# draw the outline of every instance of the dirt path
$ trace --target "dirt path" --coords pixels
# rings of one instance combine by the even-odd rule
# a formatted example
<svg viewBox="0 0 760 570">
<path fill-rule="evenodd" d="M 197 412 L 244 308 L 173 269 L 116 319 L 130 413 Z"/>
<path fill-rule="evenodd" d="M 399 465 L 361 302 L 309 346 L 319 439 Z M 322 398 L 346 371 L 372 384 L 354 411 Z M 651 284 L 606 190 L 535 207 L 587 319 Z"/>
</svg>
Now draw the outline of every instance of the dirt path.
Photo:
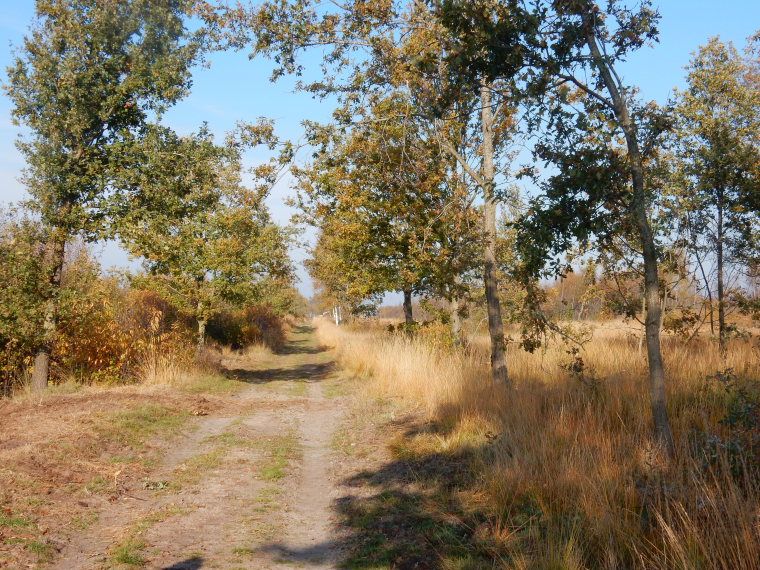
<svg viewBox="0 0 760 570">
<path fill-rule="evenodd" d="M 144 488 L 131 491 L 118 500 L 103 506 L 97 520 L 65 548 L 51 567 L 62 570 L 99 570 L 127 568 L 173 569 L 242 569 L 335 568 L 341 554 L 333 548 L 335 531 L 331 507 L 340 492 L 333 476 L 333 437 L 341 421 L 344 399 L 325 392 L 335 374 L 329 353 L 317 348 L 312 331 L 306 327 L 296 330 L 285 350 L 262 365 L 243 358 L 223 363 L 230 371 L 251 385 L 237 397 L 235 412 L 226 416 L 199 418 L 195 431 L 174 441 L 164 460 L 144 481 Z"/>
</svg>

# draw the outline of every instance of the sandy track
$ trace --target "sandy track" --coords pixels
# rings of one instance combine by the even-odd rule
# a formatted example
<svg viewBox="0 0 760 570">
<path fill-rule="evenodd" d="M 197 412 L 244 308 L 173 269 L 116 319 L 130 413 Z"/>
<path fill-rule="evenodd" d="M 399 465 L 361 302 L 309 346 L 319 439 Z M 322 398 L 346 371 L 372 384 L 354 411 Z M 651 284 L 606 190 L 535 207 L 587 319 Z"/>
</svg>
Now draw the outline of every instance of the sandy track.
<svg viewBox="0 0 760 570">
<path fill-rule="evenodd" d="M 71 542 L 51 566 L 63 570 L 100 570 L 131 567 L 119 562 L 132 556 L 143 561 L 143 568 L 180 570 L 261 568 L 266 569 L 306 568 L 323 569 L 334 568 L 340 555 L 332 546 L 335 542 L 331 506 L 338 493 L 331 471 L 333 434 L 341 420 L 342 400 L 324 396 L 322 382 L 331 377 L 333 367 L 328 354 L 317 348 L 310 329 L 297 330 L 283 354 L 275 356 L 265 366 L 240 359 L 226 365 L 252 385 L 240 395 L 239 415 L 200 418 L 196 431 L 174 442 L 163 463 L 150 474 L 145 489 L 132 490 L 118 501 L 104 506 L 97 522 Z"/>
</svg>

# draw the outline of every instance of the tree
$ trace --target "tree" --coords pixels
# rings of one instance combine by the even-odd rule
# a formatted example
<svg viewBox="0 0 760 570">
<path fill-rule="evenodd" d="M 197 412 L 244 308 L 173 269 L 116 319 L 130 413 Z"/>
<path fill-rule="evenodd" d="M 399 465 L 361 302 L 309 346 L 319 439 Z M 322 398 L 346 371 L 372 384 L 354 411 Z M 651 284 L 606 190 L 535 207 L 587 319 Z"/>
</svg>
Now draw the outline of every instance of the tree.
<svg viewBox="0 0 760 570">
<path fill-rule="evenodd" d="M 139 152 L 128 159 L 143 165 L 130 171 L 129 190 L 122 193 L 114 218 L 118 220 L 118 234 L 132 255 L 143 258 L 151 276 L 150 282 L 196 319 L 198 349 L 204 346 L 208 321 L 219 311 L 222 301 L 240 305 L 265 300 L 269 286 L 281 287 L 292 282 L 292 269 L 287 250 L 291 237 L 270 219 L 264 200 L 266 191 L 246 189 L 241 182 L 240 155 L 235 145 L 217 146 L 205 128 L 193 136 L 179 137 L 168 129 L 155 128 L 139 147 L 129 146 Z"/>
<path fill-rule="evenodd" d="M 725 44 L 714 38 L 700 49 L 688 67 L 688 89 L 678 94 L 676 113 L 678 118 L 677 181 L 677 213 L 688 236 L 688 246 L 695 264 L 699 269 L 710 303 L 710 312 L 712 316 L 713 282 L 705 266 L 714 261 L 715 275 L 715 292 L 718 314 L 718 336 L 721 349 L 725 351 L 728 329 L 726 318 L 729 287 L 727 272 L 730 267 L 749 262 L 757 256 L 757 214 L 751 207 L 749 196 L 760 188 L 760 84 L 753 78 L 751 64 L 743 58 L 731 44 Z"/>
<path fill-rule="evenodd" d="M 660 337 L 661 319 L 659 258 L 652 220 L 653 192 L 649 164 L 657 150 L 663 131 L 668 128 L 668 118 L 654 104 L 640 105 L 634 97 L 635 90 L 623 84 L 614 68 L 629 52 L 656 38 L 658 15 L 649 2 L 643 2 L 636 11 L 613 0 L 605 12 L 590 0 L 564 0 L 550 4 L 540 4 L 534 15 L 548 27 L 533 36 L 534 64 L 539 73 L 536 88 L 552 90 L 557 96 L 549 101 L 549 120 L 555 127 L 555 145 L 538 145 L 537 156 L 557 168 L 560 173 L 551 177 L 543 211 L 555 213 L 543 219 L 548 225 L 543 233 L 555 231 L 573 232 L 582 240 L 594 235 L 601 237 L 601 246 L 616 234 L 635 236 L 643 267 L 643 285 L 646 308 L 644 314 L 651 403 L 656 437 L 668 454 L 673 454 L 673 442 L 666 406 L 666 384 Z M 580 137 L 571 136 L 574 128 L 583 131 Z M 583 105 L 575 114 L 573 103 Z"/>
<path fill-rule="evenodd" d="M 221 33 L 230 46 L 251 45 L 254 55 L 266 55 L 276 63 L 273 80 L 287 73 L 301 75 L 304 71 L 299 55 L 313 48 L 324 49 L 323 73 L 317 81 L 299 83 L 301 88 L 321 96 L 336 96 L 341 106 L 335 113 L 339 121 L 351 122 L 361 108 L 372 106 L 392 92 L 403 91 L 415 102 L 417 118 L 431 134 L 436 133 L 439 144 L 471 176 L 485 203 L 483 211 L 483 236 L 484 246 L 483 277 L 491 340 L 493 378 L 497 382 L 508 382 L 505 354 L 505 344 L 495 266 L 496 209 L 501 197 L 496 184 L 500 143 L 509 142 L 504 126 L 510 124 L 512 114 L 502 95 L 505 91 L 484 80 L 481 69 L 469 74 L 458 47 L 439 32 L 447 32 L 424 2 L 372 2 L 357 0 L 325 7 L 313 0 L 294 2 L 277 0 L 263 3 L 253 8 L 204 5 L 200 11 L 212 27 L 226 31 Z M 440 124 L 459 121 L 466 110 L 465 123 L 469 122 L 471 113 L 475 113 L 480 145 L 469 150 L 480 157 L 480 167 L 473 168 L 458 135 L 449 140 L 447 134 L 462 132 Z M 467 2 L 462 6 L 469 17 L 486 21 L 490 12 L 504 15 L 503 2 L 476 2 L 472 10 Z M 514 27 L 508 23 L 497 28 L 498 32 L 512 40 L 517 37 Z M 464 37 L 472 28 L 464 24 L 456 32 Z M 501 62 L 520 60 L 520 56 L 507 58 L 501 53 Z M 447 96 L 442 98 L 435 92 L 443 85 Z M 475 98 L 476 105 L 460 105 Z"/>
<path fill-rule="evenodd" d="M 19 55 L 8 71 L 8 81 L 5 88 L 14 105 L 13 120 L 28 127 L 30 134 L 19 141 L 18 146 L 27 161 L 24 181 L 33 199 L 30 203 L 50 230 L 46 254 L 48 292 L 45 300 L 44 339 L 35 359 L 32 387 L 37 391 L 47 386 L 51 351 L 56 331 L 57 298 L 67 240 L 78 233 L 90 240 L 102 230 L 100 210 L 112 187 L 114 171 L 110 169 L 113 146 L 138 136 L 150 112 L 158 114 L 185 94 L 190 83 L 189 68 L 199 54 L 198 37 L 188 34 L 183 24 L 187 3 L 182 0 L 159 2 L 140 0 L 109 2 L 102 0 L 38 0 L 36 6 L 37 22 L 25 39 Z"/>
<path fill-rule="evenodd" d="M 528 270 L 522 274 L 533 293 L 533 308 L 539 307 L 541 294 L 534 281 L 549 262 L 560 275 L 568 267 L 561 257 L 573 246 L 595 240 L 603 247 L 615 235 L 630 236 L 641 256 L 646 307 L 645 321 L 651 402 L 656 436 L 668 453 L 674 450 L 665 401 L 665 376 L 660 343 L 661 320 L 659 259 L 651 215 L 653 190 L 649 167 L 670 119 L 654 104 L 642 105 L 635 99 L 635 89 L 623 84 L 615 68 L 630 52 L 657 38 L 657 13 L 646 0 L 633 10 L 614 0 L 603 10 L 591 0 L 540 0 L 527 4 L 516 1 L 503 2 L 499 10 L 477 10 L 491 4 L 483 0 L 472 4 L 458 0 L 445 0 L 437 4 L 450 30 L 468 30 L 468 39 L 454 55 L 485 75 L 485 79 L 510 78 L 519 84 L 523 102 L 529 105 L 526 123 L 534 134 L 544 129 L 534 150 L 537 159 L 551 166 L 550 175 L 542 181 L 543 194 L 532 201 L 521 224 L 520 245 Z M 535 346 L 533 339 L 528 339 L 528 347 Z"/>
<path fill-rule="evenodd" d="M 403 291 L 406 325 L 413 324 L 412 295 L 448 294 L 456 287 L 455 280 L 473 266 L 478 254 L 476 239 L 474 213 L 468 206 L 468 198 L 457 185 L 446 184 L 448 161 L 437 144 L 426 139 L 413 118 L 414 108 L 404 94 L 398 93 L 379 102 L 343 136 L 330 138 L 317 154 L 317 159 L 310 168 L 298 171 L 302 181 L 301 205 L 308 219 L 318 224 L 321 231 L 311 268 L 314 276 L 322 283 L 342 292 L 343 300 L 352 299 L 356 307 L 360 309 L 386 291 Z M 459 241 L 451 236 L 458 233 L 465 239 Z"/>
<path fill-rule="evenodd" d="M 21 211 L 0 212 L 0 379 L 2 383 L 3 395 L 8 396 L 14 387 L 15 373 L 22 368 L 24 359 L 38 349 L 40 340 L 39 330 L 44 320 L 44 304 L 42 300 L 46 295 L 45 265 L 42 263 L 46 233 L 43 227 Z"/>
</svg>

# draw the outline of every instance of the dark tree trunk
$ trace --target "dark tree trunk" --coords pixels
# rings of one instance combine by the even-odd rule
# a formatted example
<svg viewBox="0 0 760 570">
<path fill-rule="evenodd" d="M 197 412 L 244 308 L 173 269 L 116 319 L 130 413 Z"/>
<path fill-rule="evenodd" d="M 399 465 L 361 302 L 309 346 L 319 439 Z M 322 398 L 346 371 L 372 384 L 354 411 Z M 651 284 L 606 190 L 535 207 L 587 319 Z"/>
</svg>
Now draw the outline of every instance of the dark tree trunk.
<svg viewBox="0 0 760 570">
<path fill-rule="evenodd" d="M 643 162 L 638 143 L 636 126 L 630 116 L 627 104 L 614 79 L 610 69 L 597 44 L 593 23 L 593 16 L 586 12 L 582 14 L 586 35 L 586 40 L 597 68 L 611 97 L 615 114 L 626 139 L 633 193 L 630 208 L 630 213 L 638 231 L 641 243 L 644 265 L 644 294 L 646 303 L 645 320 L 646 341 L 649 375 L 650 398 L 656 437 L 667 453 L 672 456 L 674 452 L 674 445 L 666 405 L 666 383 L 660 336 L 661 312 L 657 251 L 648 215 Z"/>
<path fill-rule="evenodd" d="M 39 392 L 46 389 L 49 381 L 51 356 L 57 330 L 58 296 L 61 284 L 63 266 L 65 257 L 66 233 L 62 228 L 57 227 L 53 229 L 51 242 L 48 248 L 48 256 L 50 271 L 48 279 L 49 285 L 48 299 L 46 305 L 43 327 L 42 343 L 35 356 L 33 373 L 31 380 L 31 392 Z"/>
<path fill-rule="evenodd" d="M 411 289 L 405 289 L 403 292 L 404 297 L 403 306 L 405 321 L 405 325 L 409 327 L 414 324 L 413 314 L 412 297 L 412 293 Z"/>
<path fill-rule="evenodd" d="M 496 216 L 497 204 L 494 187 L 495 182 L 493 116 L 491 106 L 491 93 L 488 86 L 484 84 L 481 88 L 481 117 L 483 142 L 482 155 L 482 171 L 484 199 L 484 222 L 485 236 L 484 261 L 484 281 L 491 349 L 492 380 L 497 384 L 508 384 L 509 380 L 505 352 L 505 340 L 498 289 L 498 281 L 496 273 Z"/>
</svg>

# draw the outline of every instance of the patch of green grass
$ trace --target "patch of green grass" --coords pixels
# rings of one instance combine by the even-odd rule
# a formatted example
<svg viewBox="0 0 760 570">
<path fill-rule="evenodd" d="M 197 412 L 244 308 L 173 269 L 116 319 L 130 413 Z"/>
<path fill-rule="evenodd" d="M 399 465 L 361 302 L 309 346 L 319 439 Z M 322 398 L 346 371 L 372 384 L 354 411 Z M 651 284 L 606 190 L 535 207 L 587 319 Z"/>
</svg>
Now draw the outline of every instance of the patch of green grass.
<svg viewBox="0 0 760 570">
<path fill-rule="evenodd" d="M 155 403 L 151 403 L 128 410 L 103 415 L 98 418 L 93 430 L 102 438 L 127 446 L 142 448 L 148 440 L 162 434 L 168 434 L 177 433 L 191 415 L 186 411 L 174 411 Z"/>
<path fill-rule="evenodd" d="M 54 551 L 53 547 L 49 544 L 39 541 L 33 540 L 26 543 L 25 548 L 30 552 L 36 555 L 39 562 L 44 562 L 48 561 L 52 558 Z"/>
<path fill-rule="evenodd" d="M 296 397 L 305 397 L 308 392 L 308 383 L 304 380 L 273 380 L 261 385 L 262 388 L 272 391 Z"/>
<path fill-rule="evenodd" d="M 139 536 L 146 532 L 157 523 L 165 520 L 172 516 L 187 514 L 190 510 L 175 506 L 170 506 L 153 512 L 136 522 L 127 536 L 116 546 L 111 550 L 110 557 L 111 564 L 117 564 L 140 567 L 145 566 L 146 563 L 142 554 L 148 545 Z"/>
<path fill-rule="evenodd" d="M 295 397 L 305 397 L 308 392 L 308 385 L 306 381 L 298 380 L 300 381 L 291 382 L 289 388 L 289 394 Z"/>
<path fill-rule="evenodd" d="M 283 492 L 280 488 L 273 486 L 267 486 L 259 491 L 254 501 L 254 506 L 253 511 L 260 513 L 267 513 L 279 508 L 280 502 L 276 500 L 282 496 Z"/>
<path fill-rule="evenodd" d="M 131 456 L 116 456 L 108 458 L 108 462 L 116 464 L 123 464 L 134 463 L 139 462 L 139 460 Z"/>
<path fill-rule="evenodd" d="M 172 505 L 153 512 L 138 521 L 133 528 L 133 532 L 136 534 L 140 534 L 150 529 L 154 525 L 159 522 L 162 522 L 173 516 L 183 515 L 191 512 L 191 509 L 184 508 L 174 505 Z"/>
<path fill-rule="evenodd" d="M 357 447 L 354 438 L 355 431 L 351 429 L 347 426 L 343 426 L 335 431 L 332 437 L 331 447 L 336 451 L 339 451 L 348 455 L 353 455 L 357 453 Z"/>
<path fill-rule="evenodd" d="M 39 507 L 43 505 L 46 501 L 39 497 L 31 496 L 33 497 L 26 497 L 24 500 L 26 504 L 30 507 Z"/>
<path fill-rule="evenodd" d="M 14 528 L 22 528 L 31 526 L 33 524 L 31 520 L 25 517 L 21 516 L 13 516 L 0 512 L 0 526 L 4 526 Z"/>
<path fill-rule="evenodd" d="M 247 547 L 237 547 L 232 549 L 232 553 L 238 556 L 249 556 L 251 557 L 255 555 L 255 550 L 251 548 Z"/>
<path fill-rule="evenodd" d="M 213 443 L 227 447 L 252 447 L 253 443 L 250 438 L 246 438 L 232 432 L 226 431 L 217 435 L 206 437 L 203 441 L 203 443 Z"/>
<path fill-rule="evenodd" d="M 264 438 L 260 441 L 267 456 L 267 462 L 260 468 L 260 475 L 262 479 L 269 481 L 277 481 L 285 476 L 290 459 L 294 458 L 296 454 L 299 450 L 297 437 L 292 433 L 288 435 Z"/>
<path fill-rule="evenodd" d="M 347 395 L 349 391 L 346 385 L 346 380 L 336 378 L 322 383 L 322 392 L 325 397 L 330 398 L 335 398 Z"/>
<path fill-rule="evenodd" d="M 179 467 L 177 474 L 174 480 L 169 484 L 168 488 L 172 490 L 176 490 L 181 487 L 195 484 L 202 479 L 207 472 L 217 468 L 221 465 L 223 459 L 226 452 L 225 447 L 217 447 L 211 451 L 193 456 Z"/>
<path fill-rule="evenodd" d="M 75 516 L 71 518 L 70 526 L 75 529 L 82 531 L 87 529 L 99 519 L 99 513 L 90 511 Z"/>
<path fill-rule="evenodd" d="M 240 392 L 248 386 L 246 382 L 226 377 L 219 374 L 207 374 L 194 377 L 181 386 L 182 390 L 189 393 L 218 393 L 227 394 Z"/>
<path fill-rule="evenodd" d="M 131 536 L 123 541 L 112 550 L 110 559 L 112 563 L 141 567 L 146 564 L 141 552 L 146 548 L 147 544 L 143 541 Z"/>
<path fill-rule="evenodd" d="M 85 485 L 85 489 L 88 493 L 95 494 L 99 494 L 107 492 L 111 489 L 111 484 L 109 479 L 99 476 L 92 479 Z"/>
<path fill-rule="evenodd" d="M 282 531 L 282 525 L 266 520 L 262 520 L 254 516 L 243 521 L 246 525 L 250 533 L 259 541 L 271 540 L 279 534 L 277 533 Z"/>
</svg>

